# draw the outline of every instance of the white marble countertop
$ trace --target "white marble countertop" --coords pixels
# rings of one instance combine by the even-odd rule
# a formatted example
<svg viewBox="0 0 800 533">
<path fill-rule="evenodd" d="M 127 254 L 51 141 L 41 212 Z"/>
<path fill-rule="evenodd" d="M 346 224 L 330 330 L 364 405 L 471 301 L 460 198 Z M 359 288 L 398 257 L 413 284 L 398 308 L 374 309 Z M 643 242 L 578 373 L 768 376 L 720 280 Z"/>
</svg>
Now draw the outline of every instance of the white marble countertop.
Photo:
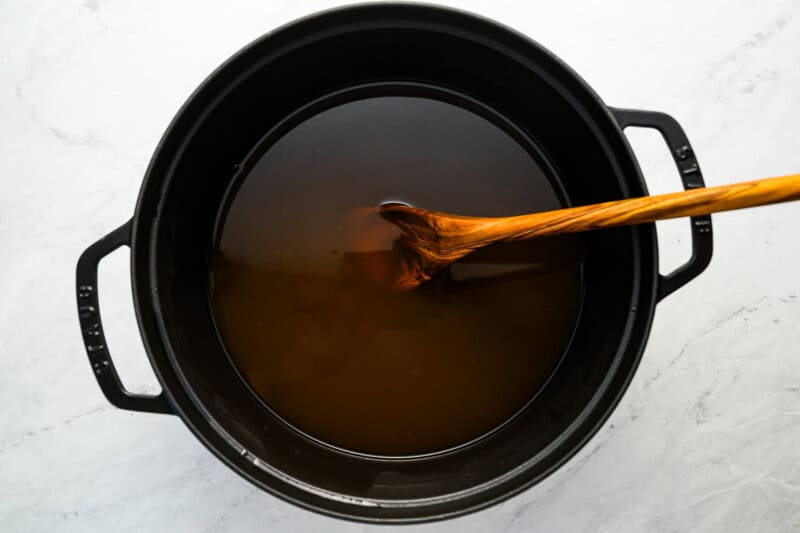
<svg viewBox="0 0 800 533">
<path fill-rule="evenodd" d="M 0 3 L 0 434 L 0 531 L 372 531 L 377 527 L 334 520 L 293 507 L 252 487 L 212 456 L 175 417 L 124 412 L 107 404 L 90 370 L 80 339 L 73 293 L 75 261 L 83 248 L 131 216 L 143 171 L 168 121 L 199 82 L 224 59 L 267 30 L 297 17 L 336 4 L 328 1 L 128 2 L 101 0 L 42 2 L 7 0 Z M 453 521 L 405 528 L 410 531 L 800 531 L 800 203 L 715 216 L 715 257 L 706 273 L 659 305 L 649 344 L 633 384 L 607 424 L 578 456 L 540 485 L 494 508 Z M 667 111 L 680 121 L 691 139 L 710 185 L 800 171 L 800 4 L 796 0 L 676 2 L 518 2 L 478 0 L 452 4 L 497 19 L 540 41 L 578 71 L 610 105 Z M 127 252 L 120 251 L 102 263 L 103 309 L 109 342 L 124 382 L 134 390 L 157 390 L 138 337 L 130 294 Z M 665 147 L 653 131 L 634 131 L 630 134 L 652 192 L 679 190 L 679 180 Z M 658 225 L 664 271 L 689 256 L 688 223 L 679 221 Z"/>
</svg>

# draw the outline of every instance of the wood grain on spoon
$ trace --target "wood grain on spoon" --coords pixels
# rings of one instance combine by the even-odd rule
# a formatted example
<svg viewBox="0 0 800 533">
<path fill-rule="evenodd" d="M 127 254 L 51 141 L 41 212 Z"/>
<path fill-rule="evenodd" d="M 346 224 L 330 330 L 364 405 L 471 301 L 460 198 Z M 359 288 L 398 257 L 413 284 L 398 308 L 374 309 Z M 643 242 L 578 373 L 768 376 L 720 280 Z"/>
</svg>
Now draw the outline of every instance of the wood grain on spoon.
<svg viewBox="0 0 800 533">
<path fill-rule="evenodd" d="M 444 268 L 475 250 L 499 242 L 505 242 L 627 225 L 632 225 L 679 217 L 704 215 L 719 212 L 800 199 L 800 174 L 714 187 L 702 188 L 667 194 L 635 198 L 531 214 L 499 218 L 470 217 L 431 211 L 397 203 L 388 203 L 380 206 L 381 215 L 401 228 L 404 237 L 396 243 L 396 252 L 401 262 L 393 287 L 399 290 L 410 290 L 430 279 Z"/>
</svg>

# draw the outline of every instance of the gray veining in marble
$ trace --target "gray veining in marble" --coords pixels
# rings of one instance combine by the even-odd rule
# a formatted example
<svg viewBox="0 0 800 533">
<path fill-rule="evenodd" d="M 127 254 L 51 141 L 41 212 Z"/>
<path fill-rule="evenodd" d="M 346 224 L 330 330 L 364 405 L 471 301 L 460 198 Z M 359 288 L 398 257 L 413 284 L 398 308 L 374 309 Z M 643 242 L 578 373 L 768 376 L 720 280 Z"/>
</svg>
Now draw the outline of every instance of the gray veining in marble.
<svg viewBox="0 0 800 533">
<path fill-rule="evenodd" d="M 83 248 L 130 216 L 147 162 L 170 118 L 198 83 L 224 59 L 261 33 L 297 17 L 335 4 L 326 1 L 124 2 L 117 0 L 43 1 L 3 0 L 0 5 L 0 407 L 0 531 L 162 531 L 372 531 L 379 528 L 329 519 L 291 506 L 257 490 L 223 466 L 174 417 L 123 412 L 107 405 L 83 355 L 73 302 L 74 264 Z M 406 530 L 541 532 L 582 531 L 800 531 L 800 203 L 715 216 L 715 257 L 706 274 L 659 305 L 643 364 L 614 415 L 578 456 L 540 485 L 494 508 L 460 519 Z M 796 0 L 673 2 L 616 1 L 524 2 L 448 2 L 497 19 L 540 41 L 577 70 L 610 105 L 668 111 L 682 123 L 697 151 L 707 182 L 712 185 L 800 171 L 800 4 Z M 159 388 L 145 362 L 133 315 L 125 252 L 116 253 L 101 265 L 102 304 L 110 347 L 125 382 L 133 389 L 151 391 Z M 653 193 L 677 190 L 680 182 L 658 135 L 637 129 L 629 133 Z M 687 221 L 658 223 L 664 271 L 681 263 L 689 254 Z"/>
</svg>

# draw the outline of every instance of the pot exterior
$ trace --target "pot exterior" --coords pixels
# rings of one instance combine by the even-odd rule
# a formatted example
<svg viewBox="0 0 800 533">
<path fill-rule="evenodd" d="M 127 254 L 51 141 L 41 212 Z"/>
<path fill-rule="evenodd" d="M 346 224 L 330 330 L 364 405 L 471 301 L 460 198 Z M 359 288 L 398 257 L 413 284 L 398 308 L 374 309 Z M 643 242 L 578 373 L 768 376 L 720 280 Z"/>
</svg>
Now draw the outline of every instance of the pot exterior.
<svg viewBox="0 0 800 533">
<path fill-rule="evenodd" d="M 267 122 L 318 96 L 302 88 L 329 84 L 332 89 L 365 79 L 389 79 L 392 72 L 428 76 L 488 103 L 518 123 L 544 147 L 563 177 L 568 196 L 575 204 L 648 194 L 638 166 L 621 130 L 628 126 L 654 127 L 662 132 L 680 170 L 685 188 L 704 186 L 698 163 L 681 129 L 673 119 L 660 113 L 609 109 L 576 74 L 543 48 L 506 28 L 474 16 L 447 9 L 417 5 L 385 4 L 344 8 L 303 19 L 253 42 L 213 73 L 188 100 L 165 133 L 146 173 L 134 219 L 88 249 L 80 260 L 77 280 L 80 321 L 90 361 L 103 391 L 112 403 L 126 409 L 176 413 L 217 457 L 254 484 L 292 503 L 329 515 L 368 522 L 397 523 L 429 521 L 468 513 L 508 498 L 546 477 L 576 453 L 606 420 L 629 385 L 644 349 L 657 301 L 698 275 L 712 257 L 710 217 L 692 219 L 694 255 L 689 263 L 668 276 L 659 276 L 655 225 L 615 229 L 591 238 L 582 322 L 564 366 L 525 415 L 500 432 L 460 452 L 429 459 L 397 461 L 352 456 L 303 439 L 250 404 L 235 374 L 224 369 L 207 302 L 207 255 L 211 232 L 202 231 L 218 204 L 226 184 L 207 178 L 198 184 L 198 171 L 217 176 L 230 165 L 229 173 L 262 132 L 235 115 L 258 114 Z M 164 392 L 154 397 L 130 395 L 121 385 L 102 335 L 95 268 L 103 256 L 125 243 L 131 247 L 132 282 L 138 323 L 147 352 Z M 609 183 L 583 181 L 563 139 L 584 138 L 585 164 L 606 165 Z M 475 66 L 443 72 L 429 56 L 461 51 Z M 275 100 L 258 109 L 239 109 L 237 102 L 255 101 L 257 89 L 275 86 Z M 317 81 L 283 89 L 278 86 L 290 75 Z M 530 80 L 519 85 L 497 83 L 508 71 Z M 400 50 L 404 39 L 433 45 L 413 52 Z M 330 71 L 317 58 L 325 49 L 336 51 Z M 303 73 L 304 62 L 316 71 Z M 212 151 L 218 159 L 202 161 Z M 536 132 L 539 122 L 551 125 Z M 340 57 L 354 58 L 337 65 Z M 540 104 L 553 98 L 552 107 Z"/>
</svg>

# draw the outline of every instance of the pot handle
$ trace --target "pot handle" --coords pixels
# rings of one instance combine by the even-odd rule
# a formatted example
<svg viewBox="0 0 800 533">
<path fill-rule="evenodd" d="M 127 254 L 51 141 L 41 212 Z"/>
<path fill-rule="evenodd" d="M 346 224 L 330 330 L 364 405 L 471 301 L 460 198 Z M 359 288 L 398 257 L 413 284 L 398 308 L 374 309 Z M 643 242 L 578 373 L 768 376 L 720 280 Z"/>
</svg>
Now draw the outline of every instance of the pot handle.
<svg viewBox="0 0 800 533">
<path fill-rule="evenodd" d="M 110 403 L 122 409 L 156 413 L 173 413 L 163 392 L 157 395 L 133 394 L 125 389 L 114 366 L 107 348 L 100 315 L 97 285 L 97 273 L 100 260 L 113 251 L 124 245 L 130 246 L 131 220 L 121 226 L 93 244 L 84 251 L 78 260 L 76 276 L 77 300 L 79 320 L 86 352 L 100 388 Z"/>
<path fill-rule="evenodd" d="M 677 121 L 669 115 L 659 112 L 612 108 L 612 113 L 620 127 L 624 129 L 630 126 L 652 128 L 659 131 L 667 144 L 680 174 L 685 190 L 705 187 L 704 182 L 699 165 L 685 133 Z M 705 270 L 711 259 L 713 251 L 712 223 L 710 215 L 690 217 L 692 236 L 692 255 L 686 263 L 667 275 L 659 275 L 658 300 L 662 299 L 689 282 Z"/>
</svg>

